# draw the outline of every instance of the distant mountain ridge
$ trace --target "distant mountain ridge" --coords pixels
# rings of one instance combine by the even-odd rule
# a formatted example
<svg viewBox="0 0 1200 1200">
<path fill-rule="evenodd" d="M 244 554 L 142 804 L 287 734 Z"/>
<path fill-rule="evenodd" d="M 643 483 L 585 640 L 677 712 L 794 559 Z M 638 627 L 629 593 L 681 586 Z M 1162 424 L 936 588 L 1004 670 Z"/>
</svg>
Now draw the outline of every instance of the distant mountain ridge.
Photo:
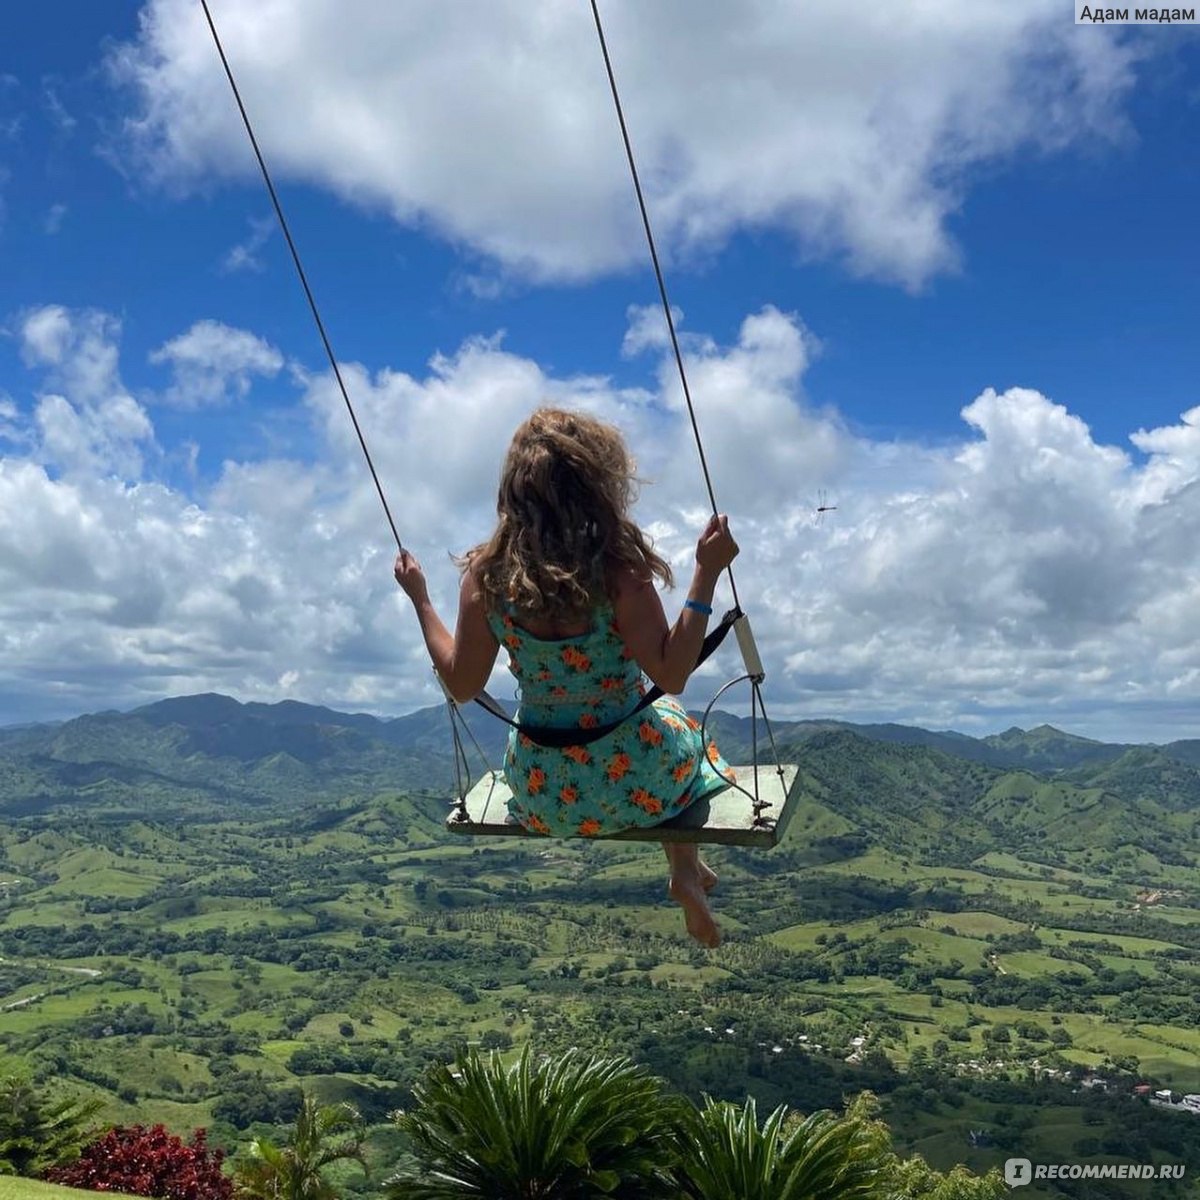
<svg viewBox="0 0 1200 1200">
<path fill-rule="evenodd" d="M 345 714 L 288 700 L 277 704 L 246 704 L 212 693 L 165 700 L 124 713 L 112 711 L 86 715 L 54 725 L 0 730 L 0 810 L 16 815 L 53 809 L 74 802 L 98 802 L 118 811 L 145 812 L 163 806 L 200 815 L 217 815 L 236 803 L 261 807 L 288 807 L 398 789 L 445 791 L 451 776 L 446 716 L 435 709 L 413 715 L 401 728 L 366 714 Z"/>
<path fill-rule="evenodd" d="M 441 705 L 391 719 L 294 702 L 248 703 L 210 693 L 167 699 L 126 712 L 101 712 L 50 725 L 0 729 L 0 814 L 10 817 L 67 811 L 75 804 L 113 820 L 132 815 L 214 820 L 240 810 L 286 814 L 378 796 L 410 796 L 417 817 L 434 829 L 453 790 L 454 774 L 447 714 Z M 838 829 L 885 843 L 979 852 L 1007 832 L 1021 839 L 1051 836 L 1064 845 L 1138 843 L 1161 857 L 1172 844 L 1200 848 L 1200 740 L 1162 746 L 1106 744 L 1044 726 L 981 737 L 893 724 L 859 725 L 837 721 L 772 722 L 782 759 L 801 763 L 809 791 Z M 729 761 L 748 762 L 752 753 L 750 719 L 718 711 L 708 717 L 708 726 Z M 493 765 L 501 759 L 508 728 L 471 705 L 461 710 Z M 769 759 L 769 745 L 759 725 L 759 761 Z M 472 751 L 472 771 L 482 770 Z"/>
<path fill-rule="evenodd" d="M 260 758 L 277 751 L 305 757 L 311 752 L 292 731 L 317 727 L 345 730 L 402 750 L 445 754 L 449 737 L 445 707 L 437 705 L 392 718 L 346 712 L 289 699 L 273 703 L 243 702 L 218 693 L 202 693 L 165 699 L 124 712 L 109 710 L 50 724 L 0 726 L 0 752 L 13 745 L 26 749 L 64 739 L 70 741 L 77 731 L 96 721 L 117 727 L 124 721 L 139 721 L 162 730 L 175 726 L 187 732 L 186 741 L 195 751 L 246 759 Z M 923 746 L 990 766 L 1047 772 L 1113 762 L 1134 749 L 1148 749 L 1193 765 L 1200 765 L 1200 739 L 1186 739 L 1165 744 L 1105 743 L 1063 731 L 1045 723 L 1027 731 L 1016 727 L 980 738 L 950 730 L 933 730 L 893 723 L 863 724 L 827 719 L 771 722 L 775 736 L 797 742 L 827 731 L 846 731 L 870 741 Z M 468 704 L 460 709 L 486 750 L 500 750 L 507 735 L 506 727 Z M 716 737 L 748 744 L 750 720 L 718 710 L 710 715 L 708 725 Z"/>
<path fill-rule="evenodd" d="M 927 747 L 952 756 L 1004 769 L 1026 769 L 1038 772 L 1054 772 L 1113 762 L 1132 749 L 1139 748 L 1135 744 L 1105 743 L 1071 734 L 1044 723 L 1028 731 L 1013 727 L 1003 733 L 977 738 L 954 731 L 933 731 L 894 723 L 862 724 L 832 720 L 804 720 L 795 722 L 771 722 L 776 735 L 795 742 L 828 731 L 845 731 L 870 741 Z M 748 741 L 749 719 L 715 712 L 708 722 L 718 739 L 723 732 Z M 1200 739 L 1150 747 L 1169 756 L 1200 765 Z"/>
</svg>

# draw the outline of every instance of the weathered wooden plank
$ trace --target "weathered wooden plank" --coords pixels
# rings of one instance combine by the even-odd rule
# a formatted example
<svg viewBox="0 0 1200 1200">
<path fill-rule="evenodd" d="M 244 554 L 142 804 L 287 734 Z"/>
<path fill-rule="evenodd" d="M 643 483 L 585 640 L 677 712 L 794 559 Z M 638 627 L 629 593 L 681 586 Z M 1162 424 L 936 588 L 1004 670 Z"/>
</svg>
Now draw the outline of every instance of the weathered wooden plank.
<svg viewBox="0 0 1200 1200">
<path fill-rule="evenodd" d="M 757 821 L 754 813 L 755 768 L 735 766 L 740 788 L 732 788 L 694 804 L 677 817 L 654 827 L 632 829 L 609 835 L 606 840 L 691 842 L 766 847 L 774 846 L 782 836 L 798 801 L 800 791 L 798 767 L 792 763 L 780 766 L 759 766 L 757 774 L 758 798 L 768 804 Z M 447 819 L 447 828 L 453 833 L 481 836 L 539 836 L 508 820 L 507 804 L 510 792 L 499 772 L 487 772 L 466 797 L 468 820 Z"/>
</svg>

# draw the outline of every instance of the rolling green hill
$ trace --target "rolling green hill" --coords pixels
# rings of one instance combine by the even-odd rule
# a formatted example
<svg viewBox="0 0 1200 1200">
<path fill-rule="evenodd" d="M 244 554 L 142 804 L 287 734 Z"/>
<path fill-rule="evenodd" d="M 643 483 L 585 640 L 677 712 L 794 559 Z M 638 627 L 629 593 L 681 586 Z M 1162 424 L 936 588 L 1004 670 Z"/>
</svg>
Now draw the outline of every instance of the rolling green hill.
<svg viewBox="0 0 1200 1200">
<path fill-rule="evenodd" d="M 399 738 L 385 721 L 298 704 L 243 705 L 226 697 L 210 695 L 174 699 L 124 714 L 112 712 L 85 716 L 50 727 L 28 727 L 0 742 L 0 812 L 24 816 L 80 804 L 117 813 L 185 813 L 194 819 L 214 819 L 244 810 L 284 810 L 401 788 L 446 791 L 451 778 L 451 765 L 445 742 L 445 715 L 439 711 L 443 738 L 440 756 L 428 753 L 431 732 L 427 716 L 409 722 Z"/>
<path fill-rule="evenodd" d="M 1047 1162 L 1110 1156 L 1181 1160 L 1200 1173 L 1200 1121 L 1133 1101 L 1135 1084 L 1200 1092 L 1200 772 L 1168 747 L 1101 746 L 1046 728 L 1000 735 L 1002 744 L 893 726 L 848 727 L 834 722 L 775 723 L 781 749 L 800 764 L 803 793 L 792 830 L 773 852 L 710 848 L 725 944 L 709 953 L 689 943 L 665 894 L 661 852 L 629 844 L 448 837 L 441 826 L 450 777 L 442 709 L 389 721 L 301 705 L 246 705 L 204 695 L 0 736 L 0 1044 L 9 1062 L 104 1099 L 111 1119 L 209 1126 L 227 1146 L 283 1119 L 297 1086 L 356 1103 L 375 1122 L 406 1102 L 420 1070 L 468 1045 L 553 1051 L 573 1045 L 630 1053 L 685 1091 L 812 1109 L 867 1087 L 879 1093 L 900 1139 L 944 1167 L 962 1161 L 978 1171 L 1017 1151 Z M 748 723 L 716 712 L 711 725 L 731 758 L 744 755 Z M 1109 1081 L 1111 1092 L 1081 1086 L 1093 1074 Z"/>
<path fill-rule="evenodd" d="M 853 726 L 836 722 L 776 722 L 773 728 L 784 758 L 802 762 L 822 803 L 855 831 L 894 850 L 950 861 L 982 853 L 1001 838 L 1013 850 L 1045 837 L 1062 853 L 1132 844 L 1159 858 L 1190 862 L 1200 848 L 1194 816 L 1200 809 L 1200 768 L 1180 757 L 1190 743 L 1164 747 L 1106 745 L 1043 726 L 979 739 L 894 725 Z M 10 730 L 0 740 L 0 813 L 17 816 L 68 809 L 77 804 L 116 816 L 175 813 L 209 821 L 243 813 L 280 814 L 363 796 L 402 792 L 446 799 L 453 788 L 453 771 L 445 710 L 438 706 L 388 721 L 294 702 L 242 704 L 228 697 L 211 694 L 170 699 L 126 713 L 100 713 L 53 725 Z M 749 720 L 717 711 L 708 723 L 728 759 L 746 761 L 752 752 Z M 466 705 L 463 711 L 492 762 L 499 761 L 507 727 Z"/>
</svg>

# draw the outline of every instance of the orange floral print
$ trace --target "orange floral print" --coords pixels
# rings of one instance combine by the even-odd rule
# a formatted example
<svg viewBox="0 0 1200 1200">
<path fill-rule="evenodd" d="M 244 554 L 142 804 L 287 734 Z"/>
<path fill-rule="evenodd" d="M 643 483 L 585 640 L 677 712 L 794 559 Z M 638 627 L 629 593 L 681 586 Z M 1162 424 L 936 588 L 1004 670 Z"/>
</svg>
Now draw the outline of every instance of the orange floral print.
<svg viewBox="0 0 1200 1200">
<path fill-rule="evenodd" d="M 504 755 L 505 775 L 513 787 L 508 810 L 531 835 L 592 838 L 633 825 L 649 826 L 681 811 L 713 781 L 713 770 L 732 775 L 724 759 L 699 736 L 699 719 L 690 719 L 680 703 L 664 698 L 651 710 L 622 722 L 605 744 L 582 744 L 612 717 L 616 717 L 651 687 L 618 629 L 611 606 L 601 605 L 594 610 L 589 634 L 562 640 L 538 638 L 522 628 L 515 610 L 506 605 L 488 619 L 521 689 L 521 703 L 530 724 L 576 725 L 580 734 L 578 744 L 557 748 L 541 746 L 518 731 L 508 740 Z"/>
<path fill-rule="evenodd" d="M 562 659 L 566 665 L 581 673 L 588 671 L 591 667 L 591 661 L 589 657 L 574 647 L 564 647 L 561 652 Z"/>
<path fill-rule="evenodd" d="M 663 806 L 661 800 L 654 796 L 646 788 L 635 788 L 631 795 L 631 802 L 650 815 L 656 815 L 662 812 Z"/>
<path fill-rule="evenodd" d="M 610 782 L 619 782 L 629 770 L 632 764 L 632 760 L 628 754 L 622 752 L 615 755 L 608 763 L 606 773 Z"/>
<path fill-rule="evenodd" d="M 710 742 L 707 746 L 706 752 L 709 762 L 715 764 L 719 762 L 720 758 L 720 753 L 715 744 Z"/>
</svg>

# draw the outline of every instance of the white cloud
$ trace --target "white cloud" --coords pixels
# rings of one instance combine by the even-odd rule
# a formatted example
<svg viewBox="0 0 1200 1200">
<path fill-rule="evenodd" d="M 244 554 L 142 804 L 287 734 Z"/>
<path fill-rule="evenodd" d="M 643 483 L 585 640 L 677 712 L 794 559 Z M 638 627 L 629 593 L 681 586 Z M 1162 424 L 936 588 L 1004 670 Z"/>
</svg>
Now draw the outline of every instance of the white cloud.
<svg viewBox="0 0 1200 1200">
<path fill-rule="evenodd" d="M 60 231 L 68 210 L 68 205 L 61 203 L 56 203 L 51 205 L 44 218 L 43 227 L 47 234 L 54 235 Z"/>
<path fill-rule="evenodd" d="M 747 316 L 730 346 L 694 334 L 686 353 L 717 496 L 743 547 L 736 574 L 769 671 L 767 699 L 774 716 L 841 716 L 986 730 L 1047 720 L 1108 738 L 1187 736 L 1200 684 L 1200 648 L 1194 634 L 1200 591 L 1193 536 L 1200 517 L 1200 412 L 1132 436 L 1140 456 L 1097 442 L 1083 421 L 1032 388 L 983 391 L 963 408 L 964 432 L 957 444 L 876 443 L 850 434 L 834 413 L 813 410 L 802 392 L 812 341 L 797 318 L 769 308 Z M 297 698 L 394 712 L 437 700 L 416 625 L 390 579 L 391 538 L 340 396 L 326 373 L 299 381 L 320 454 L 313 463 L 274 458 L 227 463 L 208 494 L 192 497 L 149 477 L 134 453 L 153 441 L 146 415 L 120 390 L 115 357 L 115 320 L 51 307 L 24 317 L 26 359 L 47 378 L 29 417 L 9 398 L 0 415 L 23 438 L 0 462 L 0 698 L 20 695 L 47 712 L 130 704 L 166 694 L 215 689 L 254 699 Z M 348 364 L 344 373 L 403 538 L 422 557 L 437 601 L 450 617 L 457 576 L 446 555 L 484 537 L 493 518 L 496 477 L 511 430 L 539 402 L 578 405 L 621 425 L 649 479 L 637 512 L 685 578 L 708 504 L 668 356 L 655 389 L 618 389 L 601 377 L 557 378 L 493 338 L 472 338 L 418 375 Z M 835 492 L 839 511 L 818 530 L 811 522 L 810 496 L 821 486 Z M 694 700 L 735 669 L 733 650 L 696 683 Z"/>
<path fill-rule="evenodd" d="M 128 479 L 138 479 L 143 469 L 143 453 L 155 448 L 153 428 L 144 410 L 123 386 L 118 373 L 119 322 L 111 316 L 91 310 L 71 311 L 56 304 L 24 312 L 19 320 L 18 335 L 22 357 L 28 365 L 43 368 L 48 388 L 37 396 L 33 412 L 34 458 L 40 463 L 53 463 L 60 471 L 74 475 L 113 475 Z"/>
<path fill-rule="evenodd" d="M 150 355 L 150 362 L 157 364 L 169 364 L 173 373 L 173 383 L 163 395 L 164 401 L 178 408 L 191 409 L 223 404 L 246 395 L 255 376 L 274 377 L 284 365 L 283 357 L 277 349 L 254 335 L 213 320 L 200 320 L 184 333 L 172 339 Z"/>
<path fill-rule="evenodd" d="M 57 364 L 62 360 L 71 335 L 71 319 L 66 309 L 56 305 L 49 305 L 32 311 L 25 316 L 21 328 L 22 348 L 26 363 Z"/>
<path fill-rule="evenodd" d="M 43 102 L 48 115 L 54 125 L 61 134 L 68 135 L 73 132 L 78 123 L 77 119 L 69 112 L 59 96 L 56 86 L 52 81 L 45 81 L 43 87 Z"/>
<path fill-rule="evenodd" d="M 670 349 L 670 333 L 661 305 L 631 305 L 627 310 L 628 325 L 621 346 L 622 357 L 631 358 L 649 350 Z M 684 316 L 679 306 L 671 305 L 671 314 L 677 337 L 682 337 L 681 328 Z"/>
<path fill-rule="evenodd" d="M 275 217 L 268 216 L 264 218 L 249 218 L 250 232 L 244 240 L 234 245 L 225 255 L 221 261 L 220 268 L 221 272 L 227 274 L 243 271 L 259 272 L 264 268 L 258 253 L 270 238 L 275 228 Z"/>
<path fill-rule="evenodd" d="M 12 442 L 23 441 L 23 436 L 18 424 L 19 420 L 19 412 L 16 404 L 11 397 L 0 390 L 0 440 Z"/>
<path fill-rule="evenodd" d="M 740 229 L 785 231 L 803 254 L 843 258 L 855 271 L 915 286 L 957 262 L 958 250 L 947 228 L 977 166 L 1005 160 L 1026 147 L 1048 152 L 1122 135 L 1121 103 L 1132 84 L 1135 50 L 1113 30 L 1077 27 L 1063 19 L 1060 0 L 931 0 L 888 5 L 846 0 L 749 0 L 745 3 L 613 0 L 605 5 L 607 32 L 658 234 L 669 255 L 706 255 Z M 596 39 L 586 6 L 503 0 L 468 6 L 416 0 L 401 5 L 339 4 L 332 0 L 274 0 L 253 5 L 214 4 L 215 16 L 268 160 L 279 177 L 306 180 L 440 234 L 516 274 L 535 279 L 582 279 L 642 262 L 644 246 Z M 111 52 L 112 73 L 136 96 L 122 151 L 146 177 L 187 185 L 256 171 L 199 8 L 188 0 L 149 0 L 137 40 Z"/>
<path fill-rule="evenodd" d="M 488 302 L 495 301 L 506 295 L 509 289 L 505 279 L 498 274 L 487 274 L 475 272 L 460 272 L 453 277 L 452 286 L 455 291 L 468 294 L 477 300 Z"/>
<path fill-rule="evenodd" d="M 1195 407 L 1182 414 L 1180 425 L 1148 431 L 1141 428 L 1131 435 L 1131 440 L 1137 448 L 1150 457 L 1149 465 L 1142 475 L 1141 502 L 1146 503 L 1160 503 L 1181 487 L 1190 486 L 1200 474 L 1200 407 Z"/>
</svg>

